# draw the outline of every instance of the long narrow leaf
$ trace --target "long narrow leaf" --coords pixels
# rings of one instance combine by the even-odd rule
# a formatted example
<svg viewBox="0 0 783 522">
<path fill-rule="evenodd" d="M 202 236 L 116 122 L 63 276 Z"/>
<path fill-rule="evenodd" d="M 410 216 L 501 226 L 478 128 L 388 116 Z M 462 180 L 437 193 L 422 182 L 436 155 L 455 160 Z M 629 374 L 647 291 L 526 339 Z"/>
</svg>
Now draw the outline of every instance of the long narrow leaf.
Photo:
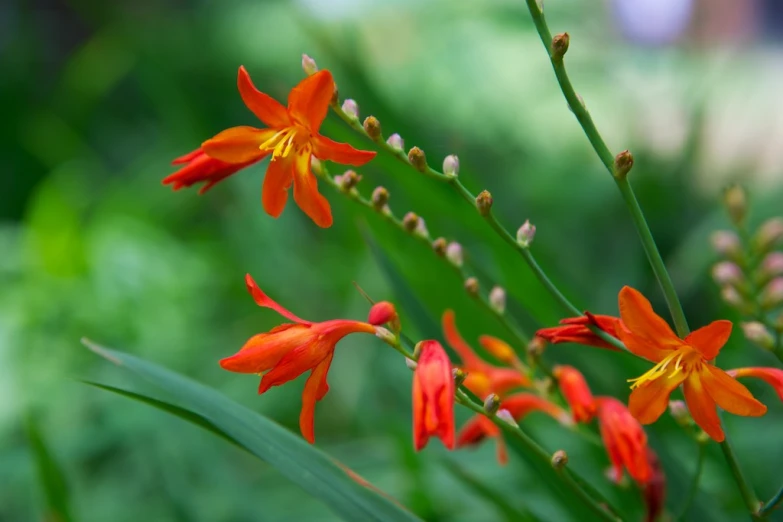
<svg viewBox="0 0 783 522">
<path fill-rule="evenodd" d="M 64 473 L 45 442 L 37 424 L 33 417 L 28 417 L 26 424 L 27 435 L 35 460 L 38 475 L 45 497 L 46 504 L 44 520 L 56 520 L 62 522 L 70 522 L 75 519 L 71 516 L 70 502 L 67 483 Z"/>
</svg>

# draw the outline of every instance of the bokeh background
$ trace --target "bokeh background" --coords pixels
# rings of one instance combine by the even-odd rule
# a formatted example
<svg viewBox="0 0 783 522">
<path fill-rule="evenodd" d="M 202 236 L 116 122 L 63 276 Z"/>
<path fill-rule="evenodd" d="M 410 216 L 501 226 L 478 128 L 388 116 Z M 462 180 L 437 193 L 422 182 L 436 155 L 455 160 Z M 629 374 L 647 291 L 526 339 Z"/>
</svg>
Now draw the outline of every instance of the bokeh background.
<svg viewBox="0 0 783 522">
<path fill-rule="evenodd" d="M 301 78 L 300 55 L 306 52 L 334 73 L 343 96 L 357 99 L 363 115 L 376 114 L 386 134 L 399 131 L 408 146 L 420 145 L 435 166 L 447 154 L 458 153 L 466 186 L 493 192 L 497 216 L 513 231 L 528 217 L 539 227 L 534 247 L 538 258 L 573 302 L 597 312 L 616 313 L 616 293 L 624 283 L 640 288 L 662 312 L 663 303 L 619 195 L 566 107 L 522 1 L 380 0 L 237 1 L 151 0 L 121 2 L 14 0 L 0 4 L 0 102 L 2 106 L 0 202 L 0 521 L 42 520 L 45 504 L 23 420 L 32 418 L 65 473 L 74 519 L 86 521 L 232 521 L 333 520 L 333 515 L 265 464 L 176 418 L 82 384 L 79 379 L 119 382 L 111 367 L 78 344 L 83 335 L 156 362 L 215 388 L 296 431 L 302 381 L 256 396 L 257 378 L 221 372 L 216 360 L 232 353 L 250 336 L 280 322 L 275 313 L 257 308 L 244 290 L 243 275 L 250 272 L 267 292 L 300 315 L 315 320 L 364 317 L 368 306 L 351 283 L 355 281 L 376 299 L 393 299 L 403 308 L 403 324 L 411 337 L 438 336 L 441 311 L 452 307 L 465 337 L 507 333 L 462 292 L 462 282 L 424 247 L 329 188 L 322 188 L 334 207 L 335 227 L 320 231 L 291 203 L 278 221 L 264 215 L 259 202 L 264 163 L 230 178 L 200 198 L 193 189 L 174 193 L 159 181 L 173 170 L 168 163 L 225 127 L 256 123 L 235 92 L 236 69 L 244 63 L 260 89 L 280 99 Z M 572 34 L 567 62 L 575 84 L 612 149 L 634 151 L 633 181 L 693 325 L 737 316 L 721 302 L 710 278 L 709 232 L 728 224 L 718 202 L 724 184 L 740 180 L 751 189 L 755 223 L 779 211 L 783 186 L 782 19 L 780 3 L 743 1 L 545 1 L 551 29 Z M 492 445 L 448 455 L 436 442 L 418 456 L 411 449 L 410 374 L 395 353 L 361 336 L 341 343 L 330 376 L 332 391 L 316 410 L 318 445 L 428 520 L 500 520 L 499 513 L 449 472 L 446 462 L 457 462 L 475 477 L 546 520 L 571 520 L 575 515 L 520 458 L 499 468 Z M 430 234 L 460 241 L 485 290 L 495 282 L 508 288 L 511 314 L 529 330 L 557 322 L 562 313 L 522 263 L 449 188 L 421 177 L 382 154 L 361 172 L 360 192 L 386 185 L 396 214 L 413 210 L 426 219 Z M 763 419 L 726 418 L 727 430 L 759 496 L 767 498 L 780 486 L 783 455 L 780 433 L 783 411 L 771 388 L 749 385 L 771 410 Z M 612 485 L 603 477 L 609 462 L 603 450 L 559 429 L 551 420 L 533 415 L 523 425 L 550 449 L 567 449 L 572 466 L 636 517 L 643 513 L 637 491 Z M 549 359 L 578 365 L 596 393 L 627 397 L 626 380 L 648 366 L 627 356 L 560 345 L 547 351 Z M 670 511 L 682 505 L 696 459 L 693 442 L 667 416 L 647 431 L 668 475 Z M 690 513 L 692 520 L 744 520 L 743 506 L 715 444 L 709 449 L 702 489 Z M 722 355 L 724 367 L 774 363 L 736 333 Z M 369 146 L 331 115 L 322 130 L 333 139 Z"/>
</svg>

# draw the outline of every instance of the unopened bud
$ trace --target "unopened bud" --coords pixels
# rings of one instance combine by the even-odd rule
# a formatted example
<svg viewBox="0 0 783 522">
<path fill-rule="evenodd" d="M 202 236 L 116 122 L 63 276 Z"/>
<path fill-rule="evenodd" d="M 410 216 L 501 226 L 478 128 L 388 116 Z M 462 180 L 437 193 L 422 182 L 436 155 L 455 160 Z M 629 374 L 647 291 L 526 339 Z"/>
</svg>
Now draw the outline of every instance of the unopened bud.
<svg viewBox="0 0 783 522">
<path fill-rule="evenodd" d="M 447 245 L 446 251 L 446 257 L 454 266 L 458 267 L 462 267 L 463 263 L 463 253 L 462 248 L 460 244 L 456 242 L 452 242 Z"/>
<path fill-rule="evenodd" d="M 415 371 L 417 367 L 417 362 L 414 360 L 406 357 L 405 360 L 406 365 L 411 371 Z"/>
<path fill-rule="evenodd" d="M 741 253 L 742 248 L 739 236 L 734 232 L 727 230 L 719 230 L 712 233 L 711 238 L 710 238 L 713 249 L 719 254 L 734 259 Z"/>
<path fill-rule="evenodd" d="M 499 314 L 503 314 L 505 312 L 506 304 L 506 293 L 504 289 L 500 286 L 496 286 L 492 288 L 489 294 L 488 300 L 491 308 Z"/>
<path fill-rule="evenodd" d="M 555 35 L 551 43 L 551 56 L 553 60 L 557 61 L 561 61 L 566 53 L 568 49 L 570 41 L 570 37 L 567 32 Z"/>
<path fill-rule="evenodd" d="M 387 189 L 381 186 L 377 186 L 374 190 L 371 197 L 371 200 L 374 210 L 379 211 L 383 209 L 387 203 L 389 199 L 389 193 Z"/>
<path fill-rule="evenodd" d="M 498 395 L 493 393 L 486 397 L 483 407 L 484 410 L 487 415 L 492 416 L 496 414 L 499 409 L 500 405 L 500 399 Z"/>
<path fill-rule="evenodd" d="M 491 195 L 487 190 L 481 191 L 476 198 L 476 206 L 480 215 L 485 216 L 489 215 L 493 203 L 493 199 Z"/>
<path fill-rule="evenodd" d="M 766 252 L 775 247 L 783 238 L 783 218 L 776 217 L 768 220 L 760 226 L 753 240 L 754 246 L 759 252 Z"/>
<path fill-rule="evenodd" d="M 310 57 L 306 54 L 302 54 L 302 67 L 305 73 L 309 76 L 315 74 L 319 70 L 315 61 Z"/>
<path fill-rule="evenodd" d="M 670 413 L 676 422 L 681 426 L 688 426 L 693 422 L 686 404 L 681 400 L 670 400 L 668 407 Z"/>
<path fill-rule="evenodd" d="M 536 230 L 535 225 L 531 224 L 529 220 L 526 220 L 524 224 L 518 229 L 516 237 L 518 244 L 524 248 L 528 248 L 532 242 L 535 236 Z"/>
<path fill-rule="evenodd" d="M 397 342 L 397 336 L 389 330 L 385 328 L 380 326 L 375 326 L 375 335 L 382 341 L 387 344 L 394 346 Z"/>
<path fill-rule="evenodd" d="M 386 143 L 392 148 L 396 151 L 400 151 L 400 152 L 404 150 L 404 141 L 398 133 L 394 133 L 387 138 Z"/>
<path fill-rule="evenodd" d="M 760 266 L 760 274 L 764 280 L 777 276 L 783 275 L 783 252 L 772 252 L 764 258 Z"/>
<path fill-rule="evenodd" d="M 746 322 L 741 323 L 741 327 L 746 338 L 755 344 L 767 350 L 771 350 L 774 348 L 775 342 L 773 335 L 764 324 L 756 321 Z"/>
<path fill-rule="evenodd" d="M 335 181 L 338 185 L 343 191 L 348 192 L 358 184 L 362 177 L 352 170 L 348 170 L 339 176 L 335 176 Z"/>
<path fill-rule="evenodd" d="M 443 173 L 448 177 L 457 177 L 459 173 L 459 158 L 455 155 L 448 155 L 443 162 Z"/>
<path fill-rule="evenodd" d="M 419 341 L 414 347 L 413 353 L 414 359 L 418 360 L 419 357 L 421 352 L 422 346 L 422 341 Z"/>
<path fill-rule="evenodd" d="M 370 310 L 368 316 L 368 321 L 371 325 L 378 326 L 395 321 L 399 317 L 393 304 L 387 301 L 382 301 L 373 305 Z"/>
<path fill-rule="evenodd" d="M 712 271 L 712 277 L 718 285 L 735 285 L 743 282 L 744 278 L 742 271 L 738 265 L 730 261 L 723 261 L 714 265 Z"/>
<path fill-rule="evenodd" d="M 479 284 L 478 280 L 474 277 L 470 277 L 464 281 L 464 285 L 465 289 L 470 296 L 474 297 L 478 295 L 479 291 Z"/>
<path fill-rule="evenodd" d="M 441 237 L 433 241 L 432 244 L 433 251 L 439 256 L 442 257 L 446 255 L 447 246 L 447 242 L 445 238 Z"/>
<path fill-rule="evenodd" d="M 634 163 L 634 159 L 632 153 L 628 150 L 624 150 L 616 155 L 614 160 L 613 175 L 619 179 L 624 179 L 632 168 Z"/>
<path fill-rule="evenodd" d="M 418 222 L 413 232 L 414 236 L 420 237 L 424 239 L 429 239 L 429 233 L 424 219 L 420 217 L 419 218 Z"/>
<path fill-rule="evenodd" d="M 323 169 L 321 161 L 319 160 L 313 156 L 312 158 L 311 156 L 311 170 L 314 174 L 318 176 L 322 174 L 323 174 Z"/>
<path fill-rule="evenodd" d="M 776 277 L 766 285 L 761 295 L 761 304 L 764 309 L 770 310 L 775 308 L 783 303 L 783 277 Z"/>
<path fill-rule="evenodd" d="M 513 427 L 518 427 L 518 424 L 509 410 L 501 408 L 496 414 L 496 417 L 502 420 L 506 423 Z"/>
<path fill-rule="evenodd" d="M 747 212 L 748 207 L 746 191 L 741 185 L 732 185 L 725 189 L 723 196 L 723 201 L 726 208 L 733 223 L 738 225 L 744 222 Z"/>
<path fill-rule="evenodd" d="M 455 387 L 458 387 L 462 385 L 466 379 L 468 374 L 464 370 L 460 368 L 453 368 L 452 373 L 455 383 Z"/>
<path fill-rule="evenodd" d="M 538 336 L 534 336 L 528 344 L 526 348 L 528 356 L 532 360 L 536 360 L 542 356 L 545 350 L 547 344 L 546 340 Z"/>
<path fill-rule="evenodd" d="M 364 120 L 363 127 L 368 136 L 375 141 L 381 139 L 381 126 L 379 120 L 373 116 L 369 116 Z"/>
<path fill-rule="evenodd" d="M 425 154 L 419 147 L 414 147 L 409 150 L 408 155 L 408 159 L 411 164 L 418 170 L 422 172 L 426 171 L 428 167 Z"/>
<path fill-rule="evenodd" d="M 495 358 L 507 365 L 513 365 L 519 361 L 513 349 L 510 345 L 498 338 L 486 335 L 482 335 L 479 339 L 479 342 L 486 351 Z"/>
<path fill-rule="evenodd" d="M 568 463 L 568 458 L 567 453 L 563 450 L 558 450 L 553 454 L 551 459 L 551 463 L 554 469 L 559 470 L 563 469 Z"/>
<path fill-rule="evenodd" d="M 721 298 L 728 304 L 737 308 L 743 308 L 746 304 L 745 300 L 736 288 L 732 286 L 725 286 L 721 288 Z"/>
<path fill-rule="evenodd" d="M 352 99 L 346 99 L 343 103 L 341 108 L 344 113 L 350 118 L 354 120 L 358 120 L 359 116 L 359 109 L 358 105 L 356 101 Z"/>
<path fill-rule="evenodd" d="M 403 226 L 407 232 L 413 232 L 416 228 L 418 224 L 420 219 L 416 213 L 412 212 L 408 212 L 403 218 L 402 222 Z"/>
</svg>

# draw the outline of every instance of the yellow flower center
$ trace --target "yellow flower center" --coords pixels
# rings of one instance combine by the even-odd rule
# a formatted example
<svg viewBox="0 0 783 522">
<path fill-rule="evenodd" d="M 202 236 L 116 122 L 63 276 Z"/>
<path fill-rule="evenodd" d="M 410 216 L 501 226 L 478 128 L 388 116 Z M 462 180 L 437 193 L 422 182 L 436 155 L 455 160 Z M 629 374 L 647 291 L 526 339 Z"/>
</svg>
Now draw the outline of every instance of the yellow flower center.
<svg viewBox="0 0 783 522">
<path fill-rule="evenodd" d="M 283 129 L 279 131 L 259 146 L 260 150 L 273 151 L 273 159 L 280 157 L 286 157 L 294 149 L 298 149 L 308 141 L 309 137 L 309 133 L 297 124 Z"/>
<path fill-rule="evenodd" d="M 634 389 L 647 383 L 655 380 L 667 374 L 671 377 L 676 375 L 680 372 L 691 373 L 703 359 L 700 353 L 691 347 L 686 345 L 673 351 L 651 369 L 639 377 L 627 381 L 632 383 L 631 389 Z"/>
</svg>

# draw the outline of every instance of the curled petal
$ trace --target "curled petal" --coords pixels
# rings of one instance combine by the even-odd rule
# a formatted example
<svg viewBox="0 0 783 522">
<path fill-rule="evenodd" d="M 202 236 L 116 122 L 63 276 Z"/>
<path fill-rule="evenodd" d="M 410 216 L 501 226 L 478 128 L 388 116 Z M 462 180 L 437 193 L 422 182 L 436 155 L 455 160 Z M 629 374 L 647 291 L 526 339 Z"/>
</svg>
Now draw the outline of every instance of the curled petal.
<svg viewBox="0 0 783 522">
<path fill-rule="evenodd" d="M 515 388 L 523 387 L 527 387 L 531 385 L 531 381 L 524 375 L 515 369 L 507 368 L 498 368 L 493 366 L 487 365 L 484 372 L 487 377 L 489 386 L 492 392 L 502 396 L 507 392 Z"/>
<path fill-rule="evenodd" d="M 453 413 L 455 387 L 450 362 L 441 345 L 436 341 L 423 341 L 413 380 L 413 418 L 414 446 L 417 451 L 425 447 L 431 435 L 440 438 L 446 448 L 454 449 L 455 440 L 454 411 Z"/>
<path fill-rule="evenodd" d="M 240 163 L 257 160 L 267 155 L 269 151 L 260 150 L 259 146 L 274 135 L 275 131 L 268 129 L 258 129 L 247 126 L 240 126 L 224 130 L 202 144 L 202 148 L 208 156 L 229 163 Z"/>
<path fill-rule="evenodd" d="M 310 168 L 311 156 L 309 151 L 306 147 L 302 152 L 298 152 L 294 160 L 294 198 L 298 205 L 306 215 L 312 219 L 315 224 L 323 228 L 331 227 L 333 221 L 330 206 L 328 200 L 318 192 L 317 181 Z"/>
<path fill-rule="evenodd" d="M 518 360 L 513 348 L 507 343 L 500 339 L 493 336 L 485 335 L 479 336 L 479 343 L 487 352 L 500 361 L 507 364 L 512 364 Z"/>
<path fill-rule="evenodd" d="M 308 325 L 313 324 L 298 317 L 277 303 L 265 294 L 255 282 L 250 274 L 246 274 L 245 279 L 247 288 L 257 305 L 274 310 L 281 315 L 286 318 L 297 323 Z"/>
<path fill-rule="evenodd" d="M 610 397 L 600 397 L 596 399 L 597 413 L 601 435 L 613 466 L 614 478 L 618 482 L 622 476 L 623 468 L 627 469 L 630 475 L 638 482 L 645 483 L 651 475 L 647 449 L 647 437 L 642 427 L 631 414 L 622 402 Z"/>
<path fill-rule="evenodd" d="M 530 393 L 520 393 L 508 397 L 502 401 L 500 407 L 509 411 L 513 418 L 519 421 L 534 411 L 539 411 L 547 414 L 562 424 L 570 424 L 570 418 L 567 412 L 557 405 L 547 400 Z"/>
<path fill-rule="evenodd" d="M 328 339 L 320 339 L 316 335 L 305 343 L 295 348 L 285 355 L 270 371 L 263 375 L 257 393 L 262 394 L 272 387 L 281 385 L 296 378 L 303 373 L 315 367 L 330 356 L 334 349 L 334 344 Z M 316 384 L 320 385 L 320 380 Z"/>
<path fill-rule="evenodd" d="M 284 106 L 269 96 L 257 90 L 253 84 L 244 66 L 240 66 L 238 73 L 237 83 L 241 98 L 245 104 L 255 115 L 261 121 L 271 128 L 281 128 L 289 126 L 291 122 L 286 109 Z"/>
<path fill-rule="evenodd" d="M 626 286 L 621 289 L 618 300 L 622 324 L 637 337 L 648 341 L 652 341 L 661 353 L 653 361 L 658 362 L 664 358 L 667 352 L 683 345 L 683 341 L 674 333 L 666 322 L 654 312 L 650 303 L 641 293 L 631 287 Z M 642 355 L 647 358 L 653 352 L 649 350 L 647 355 Z M 618 333 L 625 342 L 625 336 L 622 336 L 622 331 Z M 632 350 L 631 346 L 627 347 Z"/>
<path fill-rule="evenodd" d="M 620 320 L 613 317 L 586 313 L 584 316 L 563 319 L 558 326 L 537 330 L 536 335 L 553 344 L 564 343 L 573 343 L 619 351 L 619 349 L 601 338 L 588 327 L 595 326 L 616 337 L 616 325 Z"/>
<path fill-rule="evenodd" d="M 484 366 L 484 362 L 480 360 L 473 350 L 466 342 L 457 329 L 455 322 L 455 313 L 451 310 L 446 310 L 442 317 L 442 324 L 445 338 L 450 347 L 455 350 L 459 356 L 468 372 L 473 368 Z"/>
<path fill-rule="evenodd" d="M 727 372 L 730 376 L 737 378 L 746 377 L 752 377 L 760 379 L 766 382 L 773 387 L 775 391 L 778 395 L 781 401 L 783 401 L 783 370 L 775 368 L 755 367 L 750 367 L 731 370 Z"/>
<path fill-rule="evenodd" d="M 275 158 L 270 163 L 267 169 L 262 188 L 262 204 L 266 212 L 271 216 L 275 218 L 279 217 L 283 211 L 288 198 L 288 191 L 293 181 L 293 163 L 286 158 Z"/>
<path fill-rule="evenodd" d="M 692 373 L 685 381 L 683 389 L 685 399 L 692 417 L 697 425 L 703 429 L 707 434 L 717 442 L 722 442 L 725 438 L 717 412 L 716 403 L 704 387 L 698 373 Z"/>
<path fill-rule="evenodd" d="M 729 338 L 732 330 L 732 325 L 731 321 L 723 320 L 719 320 L 711 323 L 690 333 L 683 341 L 700 352 L 706 360 L 714 359 L 718 354 L 721 348 L 725 345 Z"/>
<path fill-rule="evenodd" d="M 376 156 L 376 152 L 370 151 L 358 150 L 348 144 L 336 142 L 321 135 L 317 135 L 312 138 L 313 148 L 313 155 L 321 160 L 332 161 L 336 163 L 357 166 L 362 166 L 371 160 Z"/>
<path fill-rule="evenodd" d="M 199 183 L 204 183 L 198 194 L 203 194 L 216 184 L 226 178 L 260 160 L 263 155 L 244 163 L 229 163 L 210 157 L 200 148 L 190 153 L 175 159 L 173 163 L 179 165 L 184 165 L 181 169 L 163 179 L 162 184 L 171 185 L 175 191 Z"/>
<path fill-rule="evenodd" d="M 495 438 L 497 446 L 496 451 L 497 459 L 500 465 L 505 465 L 508 461 L 507 449 L 499 428 L 493 422 L 483 415 L 476 415 L 469 420 L 462 428 L 457 435 L 456 447 L 461 447 L 475 445 L 487 438 Z"/>
<path fill-rule="evenodd" d="M 633 390 L 629 398 L 629 402 L 628 406 L 631 413 L 641 424 L 649 424 L 655 422 L 663 413 L 667 409 L 670 393 L 686 379 L 687 373 L 683 371 L 678 372 L 668 372 L 657 378 L 641 385 Z"/>
<path fill-rule="evenodd" d="M 331 73 L 327 70 L 322 70 L 305 78 L 295 87 L 291 91 L 288 98 L 288 111 L 293 118 L 313 132 L 317 131 L 326 115 L 331 100 L 334 94 L 335 86 Z"/>
<path fill-rule="evenodd" d="M 275 366 L 282 358 L 295 348 L 308 341 L 312 336 L 309 325 L 295 324 L 283 324 L 266 333 L 258 334 L 250 338 L 236 354 L 220 360 L 219 364 L 223 368 L 232 372 L 257 374 L 268 370 Z"/>
<path fill-rule="evenodd" d="M 710 364 L 704 364 L 699 375 L 704 387 L 714 401 L 727 412 L 737 415 L 746 416 L 760 416 L 766 414 L 767 407 L 755 399 L 746 387 L 722 370 Z"/>
<path fill-rule="evenodd" d="M 334 354 L 330 353 L 327 357 L 313 369 L 305 384 L 302 396 L 302 408 L 300 414 L 300 430 L 305 440 L 312 444 L 315 442 L 314 427 L 314 421 L 315 405 L 317 401 L 321 400 L 328 390 L 328 386 L 326 383 L 327 374 Z"/>
<path fill-rule="evenodd" d="M 553 373 L 558 383 L 558 385 L 571 410 L 574 421 L 586 423 L 591 421 L 595 413 L 595 402 L 590 389 L 583 375 L 575 368 L 565 365 L 560 365 L 553 368 Z"/>
</svg>

